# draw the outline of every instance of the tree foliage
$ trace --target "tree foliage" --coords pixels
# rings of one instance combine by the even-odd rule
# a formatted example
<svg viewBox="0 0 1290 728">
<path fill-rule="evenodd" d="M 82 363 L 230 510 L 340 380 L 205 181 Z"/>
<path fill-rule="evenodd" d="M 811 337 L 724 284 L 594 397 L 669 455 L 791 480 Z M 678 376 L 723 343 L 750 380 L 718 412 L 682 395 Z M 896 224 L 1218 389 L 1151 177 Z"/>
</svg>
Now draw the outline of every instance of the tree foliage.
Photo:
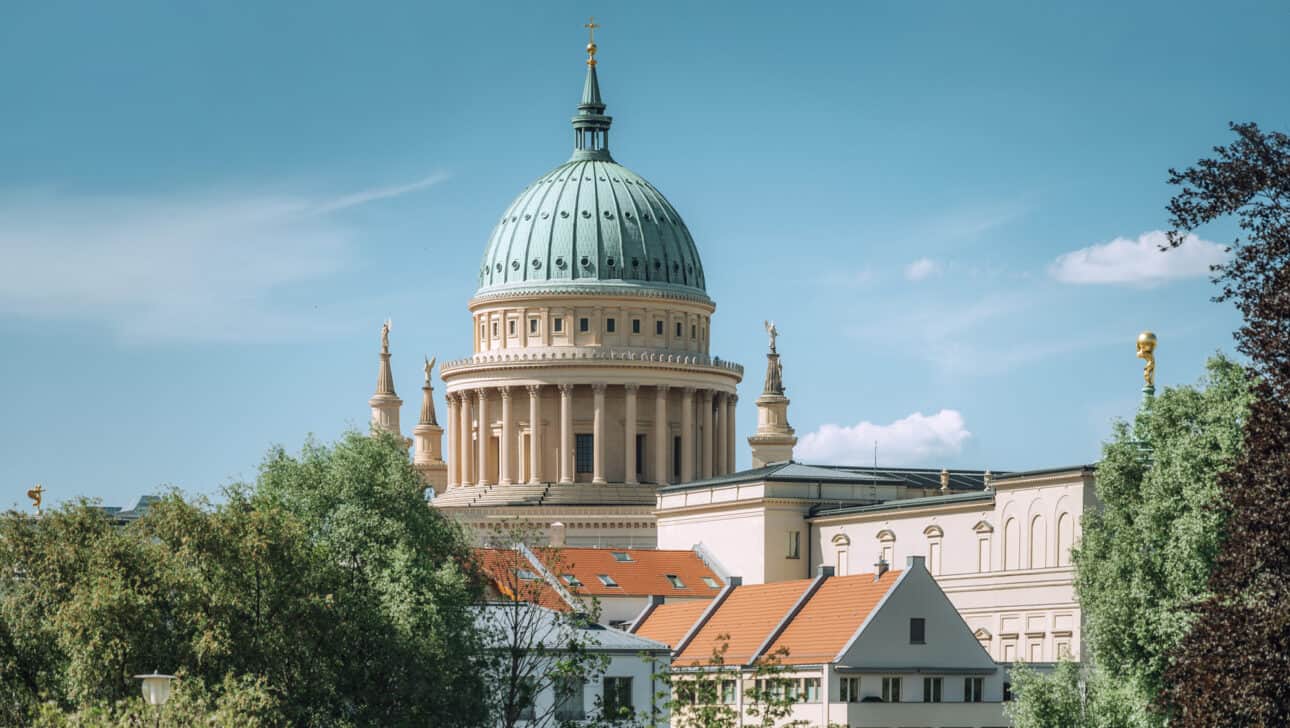
<svg viewBox="0 0 1290 728">
<path fill-rule="evenodd" d="M 790 728 L 810 725 L 807 721 L 789 720 L 799 699 L 797 679 L 786 675 L 788 669 L 783 662 L 789 655 L 788 647 L 783 647 L 760 658 L 750 666 L 726 663 L 730 634 L 716 635 L 711 655 L 704 661 L 695 661 L 688 665 L 672 664 L 669 668 L 659 670 L 663 687 L 658 703 L 665 708 L 670 718 L 670 725 L 680 728 L 734 728 L 738 726 L 757 726 L 761 728 Z M 743 716 L 734 704 L 725 700 L 738 685 L 743 687 Z"/>
<path fill-rule="evenodd" d="M 89 503 L 70 504 L 36 519 L 12 512 L 0 519 L 0 707 L 0 723 L 57 725 L 58 714 L 74 725 L 126 721 L 142 709 L 136 672 L 179 671 L 185 676 L 173 709 L 242 716 L 225 724 L 333 726 L 478 725 L 483 717 L 472 606 L 477 592 L 467 572 L 468 550 L 455 526 L 423 503 L 422 486 L 401 443 L 389 436 L 365 437 L 352 432 L 331 448 L 309 441 L 297 458 L 275 448 L 265 459 L 257 483 L 230 486 L 218 506 L 171 492 L 134 523 L 118 527 Z"/>
<path fill-rule="evenodd" d="M 1162 725 L 1164 717 L 1146 710 L 1163 688 L 1169 652 L 1186 634 L 1194 606 L 1206 593 L 1207 583 L 1218 547 L 1221 524 L 1219 477 L 1240 456 L 1241 430 L 1250 399 L 1245 371 L 1227 358 L 1216 356 L 1207 363 L 1207 375 L 1199 385 L 1170 388 L 1145 403 L 1132 423 L 1118 422 L 1097 468 L 1096 491 L 1101 508 L 1089 510 L 1083 518 L 1081 544 L 1075 549 L 1076 587 L 1084 617 L 1084 635 L 1095 669 L 1115 676 L 1123 700 L 1130 702 L 1140 720 L 1131 725 Z"/>
<path fill-rule="evenodd" d="M 1185 726 L 1277 726 L 1290 724 L 1290 546 L 1290 501 L 1285 492 L 1290 479 L 1290 136 L 1248 124 L 1231 125 L 1237 140 L 1183 171 L 1170 170 L 1170 182 L 1181 188 L 1169 205 L 1175 246 L 1186 233 L 1213 221 L 1234 216 L 1243 234 L 1230 246 L 1231 259 L 1215 271 L 1221 300 L 1234 303 L 1244 318 L 1236 336 L 1239 350 L 1249 357 L 1254 376 L 1254 400 L 1244 424 L 1244 448 L 1233 468 L 1220 479 L 1223 538 L 1208 585 L 1213 593 L 1198 608 L 1189 632 L 1174 650 L 1162 703 Z"/>
</svg>

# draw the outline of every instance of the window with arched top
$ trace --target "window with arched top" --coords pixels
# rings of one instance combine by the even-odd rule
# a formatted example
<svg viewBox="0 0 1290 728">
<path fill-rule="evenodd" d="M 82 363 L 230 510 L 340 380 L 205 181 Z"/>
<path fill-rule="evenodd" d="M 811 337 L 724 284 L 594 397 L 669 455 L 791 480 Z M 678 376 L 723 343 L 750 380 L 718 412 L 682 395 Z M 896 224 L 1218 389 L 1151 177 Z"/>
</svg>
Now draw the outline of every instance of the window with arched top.
<svg viewBox="0 0 1290 728">
<path fill-rule="evenodd" d="M 1002 550 L 1002 569 L 1011 570 L 1019 568 L 1020 552 L 1020 541 L 1019 526 L 1015 517 L 1009 517 L 1004 524 Z"/>
<path fill-rule="evenodd" d="M 930 525 L 922 531 L 927 539 L 927 561 L 926 565 L 929 573 L 936 575 L 941 573 L 941 562 L 943 534 L 943 530 L 937 525 Z"/>
<path fill-rule="evenodd" d="M 1055 538 L 1057 550 L 1057 566 L 1067 566 L 1071 564 L 1071 551 L 1073 547 L 1073 519 L 1069 513 L 1063 512 L 1057 517 Z"/>
<path fill-rule="evenodd" d="M 880 543 L 880 560 L 885 562 L 890 565 L 894 565 L 894 546 L 896 539 L 895 534 L 891 531 L 887 529 L 883 529 L 877 534 L 877 538 Z"/>
<path fill-rule="evenodd" d="M 835 576 L 846 576 L 849 572 L 849 556 L 850 538 L 845 534 L 839 533 L 832 538 L 831 541 L 835 548 Z"/>
<path fill-rule="evenodd" d="M 1043 568 L 1047 566 L 1046 537 L 1045 524 L 1041 515 L 1036 515 L 1031 518 L 1029 537 L 1030 547 L 1030 568 Z"/>
</svg>

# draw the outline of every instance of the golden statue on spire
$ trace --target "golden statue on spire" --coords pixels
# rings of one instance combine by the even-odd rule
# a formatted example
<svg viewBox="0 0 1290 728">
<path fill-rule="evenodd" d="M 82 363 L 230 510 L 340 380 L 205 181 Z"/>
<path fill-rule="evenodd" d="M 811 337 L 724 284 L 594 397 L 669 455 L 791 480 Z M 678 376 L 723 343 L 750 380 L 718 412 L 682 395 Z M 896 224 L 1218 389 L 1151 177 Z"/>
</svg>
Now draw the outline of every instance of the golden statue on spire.
<svg viewBox="0 0 1290 728">
<path fill-rule="evenodd" d="M 587 65 L 594 68 L 597 64 L 595 57 L 597 50 L 597 46 L 594 40 L 594 31 L 601 26 L 594 21 L 594 16 L 591 16 L 588 23 L 583 26 L 589 30 L 589 42 L 586 48 L 588 54 Z"/>
<path fill-rule="evenodd" d="M 1144 331 L 1137 337 L 1137 358 L 1145 360 L 1143 375 L 1146 389 L 1154 390 L 1155 352 L 1157 341 L 1156 335 L 1150 331 Z"/>
<path fill-rule="evenodd" d="M 41 512 L 41 508 L 43 500 L 43 493 L 45 489 L 38 483 L 35 487 L 27 491 L 27 497 L 33 501 L 33 506 L 38 516 Z"/>
</svg>

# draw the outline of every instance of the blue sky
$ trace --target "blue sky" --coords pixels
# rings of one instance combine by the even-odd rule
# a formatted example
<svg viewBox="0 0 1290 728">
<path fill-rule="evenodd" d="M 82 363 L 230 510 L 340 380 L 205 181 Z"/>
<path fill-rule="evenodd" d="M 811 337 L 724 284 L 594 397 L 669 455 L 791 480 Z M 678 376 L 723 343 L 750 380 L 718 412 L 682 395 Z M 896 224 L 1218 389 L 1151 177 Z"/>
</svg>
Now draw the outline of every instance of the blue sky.
<svg viewBox="0 0 1290 728">
<path fill-rule="evenodd" d="M 598 16 L 602 89 L 614 121 L 613 154 L 665 192 L 699 242 L 716 311 L 713 352 L 745 364 L 739 438 L 751 433 L 763 359 L 763 318 L 776 320 L 803 459 L 868 462 L 878 438 L 880 462 L 1016 469 L 1094 461 L 1112 418 L 1133 412 L 1141 382 L 1132 339 L 1144 327 L 1160 334 L 1159 382 L 1194 382 L 1208 353 L 1231 350 L 1235 313 L 1213 302 L 1204 267 L 1236 232 L 1230 225 L 1203 231 L 1188 253 L 1153 254 L 1151 233 L 1165 228 L 1166 169 L 1190 163 L 1227 138 L 1230 119 L 1287 129 L 1290 12 L 1282 2 L 1031 3 L 444 3 L 42 2 L 0 6 L 0 479 L 4 507 L 39 480 L 55 501 L 83 494 L 120 506 L 167 483 L 203 493 L 254 475 L 265 449 L 364 426 L 376 373 L 377 327 L 389 316 L 405 424 L 414 422 L 422 352 L 449 359 L 469 354 L 473 275 L 495 215 L 529 182 L 569 156 L 568 121 L 581 90 L 585 16 Z"/>
</svg>

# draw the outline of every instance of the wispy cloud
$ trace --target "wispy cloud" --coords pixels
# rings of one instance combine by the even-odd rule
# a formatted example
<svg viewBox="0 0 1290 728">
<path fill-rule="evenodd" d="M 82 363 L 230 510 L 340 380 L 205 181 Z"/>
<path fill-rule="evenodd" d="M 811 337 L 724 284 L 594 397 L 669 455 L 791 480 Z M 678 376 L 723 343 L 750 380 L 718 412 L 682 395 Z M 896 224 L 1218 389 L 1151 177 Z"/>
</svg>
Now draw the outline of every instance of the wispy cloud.
<svg viewBox="0 0 1290 728">
<path fill-rule="evenodd" d="M 0 250 L 4 250 L 4 265 L 0 267 L 0 315 L 45 319 L 72 319 L 99 322 L 125 338 L 223 341 L 312 334 L 328 329 L 327 319 L 282 300 L 340 272 L 355 261 L 354 234 L 336 212 L 426 188 L 445 179 L 440 174 L 408 184 L 380 187 L 332 198 L 292 194 L 213 194 L 148 198 L 44 194 L 0 199 Z"/>
<path fill-rule="evenodd" d="M 801 438 L 794 451 L 794 457 L 807 462 L 825 464 L 861 464 L 870 462 L 876 442 L 880 465 L 903 465 L 928 462 L 930 458 L 951 456 L 960 452 L 963 445 L 971 436 L 961 412 L 951 409 L 943 409 L 929 416 L 917 412 L 885 425 L 863 421 L 851 426 L 825 424 Z"/>
<path fill-rule="evenodd" d="M 914 281 L 920 281 L 939 273 L 941 269 L 941 264 L 927 257 L 923 257 L 916 260 L 904 267 L 904 276 L 907 280 Z"/>
<path fill-rule="evenodd" d="M 1157 285 L 1171 280 L 1204 276 L 1209 273 L 1212 266 L 1223 262 L 1228 257 L 1223 246 L 1189 234 L 1180 247 L 1167 251 L 1161 251 L 1161 246 L 1167 244 L 1166 232 L 1157 230 L 1144 233 L 1135 239 L 1116 238 L 1109 242 L 1090 246 L 1060 255 L 1049 267 L 1049 275 L 1065 283 L 1084 284 Z"/>
</svg>

